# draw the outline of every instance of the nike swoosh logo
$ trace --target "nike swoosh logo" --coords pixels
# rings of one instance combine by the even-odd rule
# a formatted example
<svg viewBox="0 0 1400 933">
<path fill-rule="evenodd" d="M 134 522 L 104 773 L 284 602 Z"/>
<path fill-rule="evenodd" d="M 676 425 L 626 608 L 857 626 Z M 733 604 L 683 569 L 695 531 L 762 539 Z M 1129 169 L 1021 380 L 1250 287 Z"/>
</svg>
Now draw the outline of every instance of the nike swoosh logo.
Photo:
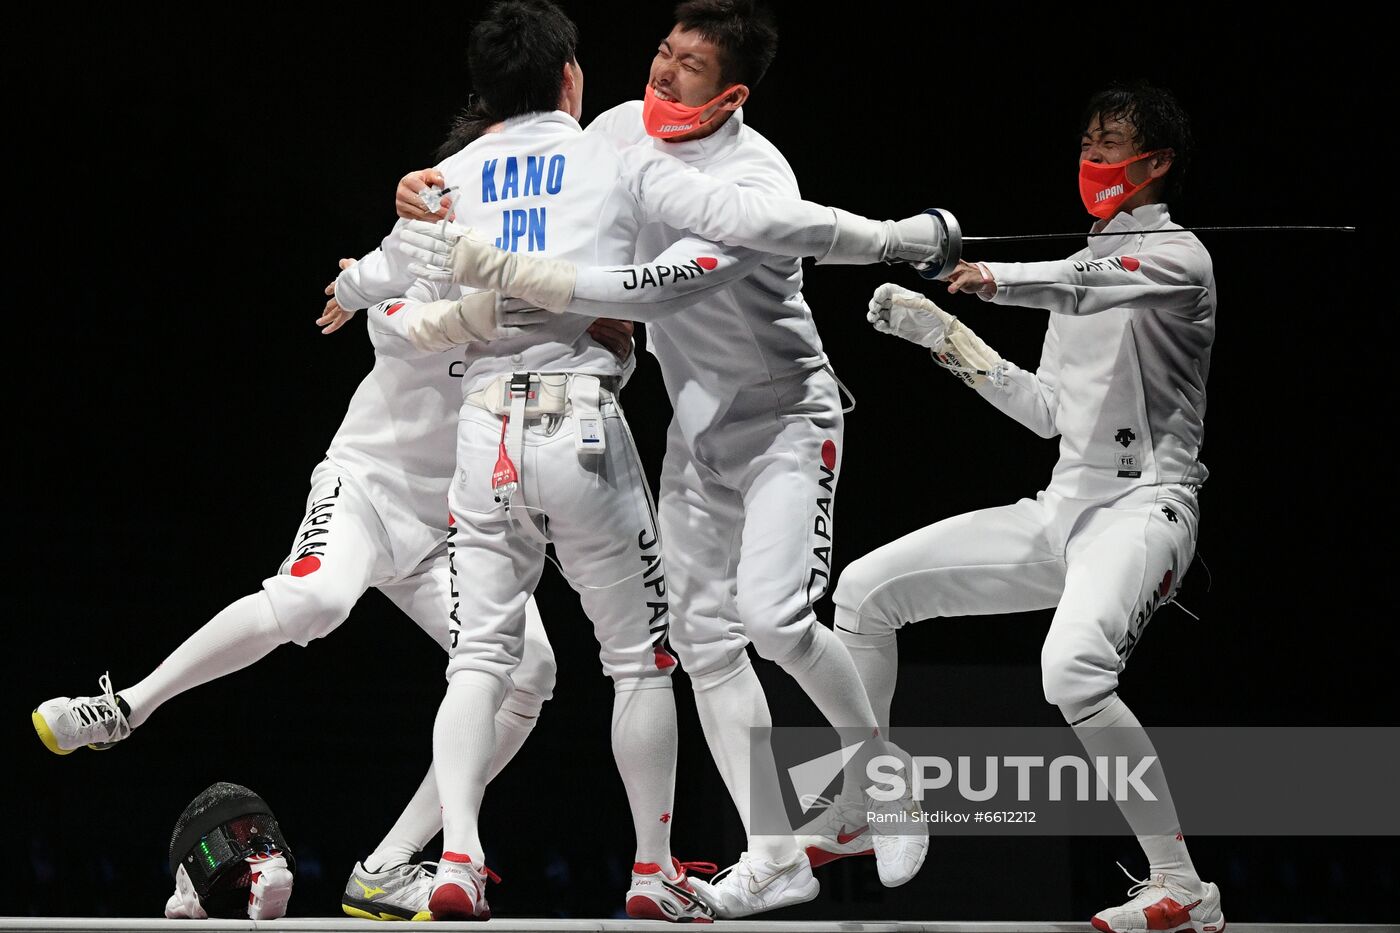
<svg viewBox="0 0 1400 933">
<path fill-rule="evenodd" d="M 853 832 L 847 834 L 846 828 L 843 824 L 841 831 L 837 835 L 836 840 L 839 845 L 844 845 L 859 837 L 868 831 L 868 824 Z"/>
<path fill-rule="evenodd" d="M 756 877 L 750 876 L 748 886 L 750 893 L 758 895 L 778 878 L 787 871 L 777 871 L 761 882 L 757 881 Z"/>
<path fill-rule="evenodd" d="M 365 899 L 372 899 L 375 895 L 388 893 L 381 887 L 376 887 L 372 888 L 357 878 L 353 878 L 354 883 L 363 889 Z"/>
</svg>

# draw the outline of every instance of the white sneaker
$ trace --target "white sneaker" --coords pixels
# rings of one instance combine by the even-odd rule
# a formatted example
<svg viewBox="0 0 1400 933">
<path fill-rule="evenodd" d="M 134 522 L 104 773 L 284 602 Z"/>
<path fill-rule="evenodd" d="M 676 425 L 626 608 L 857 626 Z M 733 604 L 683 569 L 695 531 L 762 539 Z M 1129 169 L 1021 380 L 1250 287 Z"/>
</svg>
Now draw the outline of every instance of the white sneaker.
<svg viewBox="0 0 1400 933">
<path fill-rule="evenodd" d="M 104 693 L 98 696 L 70 698 L 58 697 L 45 702 L 32 712 L 32 722 L 43 744 L 51 751 L 60 755 L 66 755 L 84 745 L 96 750 L 105 750 L 131 734 L 131 728 L 114 695 L 109 675 L 105 673 L 98 682 Z"/>
<path fill-rule="evenodd" d="M 739 862 L 721 872 L 709 883 L 697 878 L 689 879 L 694 889 L 719 919 L 735 919 L 766 911 L 808 902 L 818 895 L 820 887 L 803 852 L 798 850 L 783 862 L 751 859 L 748 852 L 742 853 Z"/>
<path fill-rule="evenodd" d="M 806 853 L 810 866 L 814 869 L 840 858 L 874 854 L 874 842 L 867 819 L 868 808 L 867 797 L 857 789 L 853 794 L 844 790 L 832 801 L 820 796 L 803 802 L 818 805 L 825 804 L 826 808 L 796 836 L 797 846 Z"/>
<path fill-rule="evenodd" d="M 917 874 L 925 860 L 929 845 L 929 827 L 907 781 L 904 796 L 889 802 L 869 800 L 869 811 L 886 816 L 886 820 L 875 820 L 871 825 L 872 842 L 880 880 L 885 887 L 897 887 L 909 881 Z"/>
<path fill-rule="evenodd" d="M 448 853 L 444 853 L 443 859 L 439 862 L 428 906 L 433 920 L 489 920 L 491 915 L 485 896 L 485 886 L 487 878 L 498 881 L 498 877 L 488 869 L 479 868 L 465 856 L 455 857 Z"/>
<path fill-rule="evenodd" d="M 369 872 L 357 861 L 342 896 L 342 910 L 346 915 L 363 919 L 420 921 L 432 919 L 428 903 L 433 890 L 436 861 L 405 864 L 377 872 Z"/>
<path fill-rule="evenodd" d="M 626 912 L 629 918 L 678 922 L 712 923 L 714 919 L 714 912 L 700 897 L 687 876 L 687 870 L 695 870 L 714 875 L 716 867 L 713 863 L 699 862 L 682 862 L 672 859 L 676 877 L 671 880 L 665 877 L 659 865 L 654 863 L 634 863 L 631 883 L 626 902 Z"/>
<path fill-rule="evenodd" d="M 1218 887 L 1212 883 L 1205 883 L 1203 892 L 1193 893 L 1160 872 L 1147 880 L 1134 879 L 1124 868 L 1124 873 L 1136 883 L 1128 892 L 1130 900 L 1124 904 L 1100 911 L 1091 920 L 1092 926 L 1103 933 L 1170 933 L 1176 931 L 1192 930 L 1196 933 L 1219 933 L 1227 927 L 1221 908 L 1221 899 Z"/>
</svg>

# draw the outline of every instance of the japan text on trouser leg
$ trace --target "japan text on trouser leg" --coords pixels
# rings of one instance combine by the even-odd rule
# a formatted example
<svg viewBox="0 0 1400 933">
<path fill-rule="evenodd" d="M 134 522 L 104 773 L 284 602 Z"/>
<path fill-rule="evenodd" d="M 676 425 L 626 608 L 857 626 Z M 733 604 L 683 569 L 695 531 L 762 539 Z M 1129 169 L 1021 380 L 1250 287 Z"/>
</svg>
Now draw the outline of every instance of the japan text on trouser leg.
<svg viewBox="0 0 1400 933">
<path fill-rule="evenodd" d="M 262 586 L 272 604 L 273 612 L 287 640 L 303 646 L 334 631 L 347 618 L 354 605 L 369 587 L 392 579 L 395 575 L 387 534 L 371 500 L 352 477 L 337 469 L 330 461 L 323 461 L 313 473 L 306 514 L 294 538 L 292 547 L 278 574 L 265 580 Z"/>
<path fill-rule="evenodd" d="M 576 451 L 573 422 L 567 419 L 550 437 L 534 433 L 527 441 L 523 481 L 529 501 L 539 502 L 548 521 L 548 532 L 562 568 L 594 625 L 604 673 L 613 678 L 615 690 L 612 738 L 614 757 L 628 795 L 637 841 L 636 862 L 670 865 L 669 831 L 674 799 L 676 748 L 676 720 L 670 677 L 677 664 L 667 645 L 670 621 L 666 574 L 658 525 L 646 478 L 620 408 L 605 394 L 599 405 L 607 449 L 596 455 Z"/>
<path fill-rule="evenodd" d="M 711 466 L 720 483 L 736 491 L 742 504 L 735 565 L 736 607 L 744 632 L 762 656 L 783 665 L 802 653 L 811 642 L 811 626 L 818 624 L 812 605 L 826 593 L 831 574 L 835 492 L 840 470 L 843 421 L 838 387 L 826 370 L 815 370 L 740 392 L 724 417 L 723 425 L 697 444 L 697 456 Z"/>
<path fill-rule="evenodd" d="M 1173 595 L 1193 557 L 1199 515 L 1194 495 L 1184 486 L 1149 486 L 1136 489 L 1116 499 L 1081 510 L 1067 538 L 1065 586 L 1042 650 L 1042 675 L 1046 700 L 1060 707 L 1071 723 L 1091 715 L 1108 704 L 1117 686 L 1119 675 L 1154 612 Z"/>
</svg>

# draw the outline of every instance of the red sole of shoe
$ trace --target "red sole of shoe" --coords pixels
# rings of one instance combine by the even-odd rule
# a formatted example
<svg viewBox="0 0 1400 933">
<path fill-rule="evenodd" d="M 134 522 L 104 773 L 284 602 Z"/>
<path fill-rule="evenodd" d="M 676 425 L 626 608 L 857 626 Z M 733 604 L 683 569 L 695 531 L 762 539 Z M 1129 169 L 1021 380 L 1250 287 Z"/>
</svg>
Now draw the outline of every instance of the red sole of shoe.
<svg viewBox="0 0 1400 933">
<path fill-rule="evenodd" d="M 481 913 L 477 913 L 476 906 L 465 890 L 454 884 L 446 884 L 432 892 L 428 906 L 434 921 L 447 920 L 490 920 L 489 908 Z"/>
<path fill-rule="evenodd" d="M 814 869 L 842 858 L 874 855 L 873 848 L 857 852 L 847 853 L 834 853 L 815 847 L 807 847 L 805 851 L 809 861 L 810 867 Z"/>
</svg>

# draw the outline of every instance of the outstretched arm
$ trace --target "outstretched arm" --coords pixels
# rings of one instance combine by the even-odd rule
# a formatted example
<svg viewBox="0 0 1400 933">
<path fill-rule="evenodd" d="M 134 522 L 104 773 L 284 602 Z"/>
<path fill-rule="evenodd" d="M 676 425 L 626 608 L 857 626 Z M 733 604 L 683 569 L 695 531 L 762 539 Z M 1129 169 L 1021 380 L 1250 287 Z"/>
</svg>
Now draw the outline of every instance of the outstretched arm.
<svg viewBox="0 0 1400 933">
<path fill-rule="evenodd" d="M 1056 336 L 1053 326 L 1048 330 L 1040 368 L 1032 373 L 1004 359 L 957 318 L 943 310 L 923 295 L 892 284 L 886 284 L 877 289 L 870 303 L 867 318 L 877 330 L 897 336 L 927 348 L 937 364 L 950 371 L 1000 410 L 1042 437 L 1053 437 L 1059 433 L 1055 423 L 1058 381 Z"/>
<path fill-rule="evenodd" d="M 963 290 L 974 291 L 994 303 L 1047 309 L 1056 313 L 1078 315 L 1093 314 L 1111 308 L 1160 309 L 1188 316 L 1198 313 L 1209 301 L 1208 281 L 1211 275 L 1209 256 L 1194 238 L 1166 239 L 1171 235 L 1151 236 L 1142 250 L 1099 259 L 1075 259 L 1044 262 L 959 264 L 949 288 L 958 286 L 966 265 L 983 271 L 976 281 L 967 273 Z"/>
</svg>

